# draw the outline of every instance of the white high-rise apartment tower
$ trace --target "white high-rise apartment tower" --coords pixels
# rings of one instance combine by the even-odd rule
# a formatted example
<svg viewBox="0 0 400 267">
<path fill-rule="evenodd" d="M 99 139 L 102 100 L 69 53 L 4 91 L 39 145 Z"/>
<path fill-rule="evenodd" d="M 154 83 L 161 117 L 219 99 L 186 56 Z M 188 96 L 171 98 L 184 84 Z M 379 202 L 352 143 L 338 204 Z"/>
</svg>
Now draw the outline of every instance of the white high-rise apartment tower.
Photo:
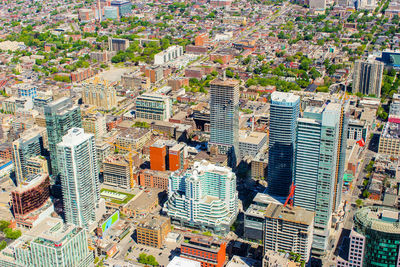
<svg viewBox="0 0 400 267">
<path fill-rule="evenodd" d="M 99 184 L 97 158 L 95 144 L 95 139 L 93 134 L 86 134 L 82 128 L 71 128 L 68 132 L 57 146 L 57 156 L 59 160 L 59 169 L 61 173 L 61 179 L 64 207 L 66 222 L 74 224 L 87 229 L 96 219 L 96 208 L 99 202 L 100 197 L 99 192 Z"/>
</svg>

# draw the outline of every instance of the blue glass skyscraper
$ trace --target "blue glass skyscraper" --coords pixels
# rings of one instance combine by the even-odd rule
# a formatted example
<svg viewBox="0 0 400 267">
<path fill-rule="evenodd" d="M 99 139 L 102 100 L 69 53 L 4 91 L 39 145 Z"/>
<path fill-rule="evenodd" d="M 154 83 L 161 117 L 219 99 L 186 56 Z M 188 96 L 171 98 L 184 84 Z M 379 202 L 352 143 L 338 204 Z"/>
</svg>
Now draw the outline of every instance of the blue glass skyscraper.
<svg viewBox="0 0 400 267">
<path fill-rule="evenodd" d="M 291 93 L 275 92 L 271 95 L 269 134 L 269 152 L 268 175 L 268 186 L 267 191 L 270 195 L 283 196 L 287 196 L 292 182 L 296 129 L 297 120 L 299 116 L 300 104 L 300 97 Z"/>
</svg>

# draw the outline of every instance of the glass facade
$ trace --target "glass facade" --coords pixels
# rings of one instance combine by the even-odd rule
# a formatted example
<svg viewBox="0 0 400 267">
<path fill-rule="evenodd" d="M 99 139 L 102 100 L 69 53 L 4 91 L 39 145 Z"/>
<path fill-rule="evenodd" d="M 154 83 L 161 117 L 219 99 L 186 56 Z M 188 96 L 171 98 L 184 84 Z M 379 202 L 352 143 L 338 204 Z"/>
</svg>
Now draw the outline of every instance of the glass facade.
<svg viewBox="0 0 400 267">
<path fill-rule="evenodd" d="M 81 114 L 79 106 L 74 106 L 72 100 L 68 98 L 62 98 L 52 102 L 44 107 L 44 111 L 48 136 L 49 150 L 50 154 L 52 175 L 57 177 L 60 173 L 58 168 L 57 151 L 56 147 L 59 142 L 61 142 L 63 136 L 67 134 L 68 130 L 74 127 L 82 127 Z"/>
<path fill-rule="evenodd" d="M 268 193 L 272 195 L 283 196 L 287 196 L 292 182 L 293 173 L 294 155 L 297 120 L 299 116 L 300 106 L 300 97 L 292 94 L 279 92 L 274 92 L 271 96 L 270 114 L 269 133 L 269 148 L 268 181 Z"/>
<path fill-rule="evenodd" d="M 363 266 L 368 267 L 376 266 L 383 267 L 394 267 L 399 266 L 400 233 L 399 222 L 399 211 L 385 207 L 374 206 L 372 207 L 365 207 L 357 211 L 354 217 L 354 225 L 355 231 L 361 234 L 365 237 L 365 242 L 363 260 Z"/>
</svg>

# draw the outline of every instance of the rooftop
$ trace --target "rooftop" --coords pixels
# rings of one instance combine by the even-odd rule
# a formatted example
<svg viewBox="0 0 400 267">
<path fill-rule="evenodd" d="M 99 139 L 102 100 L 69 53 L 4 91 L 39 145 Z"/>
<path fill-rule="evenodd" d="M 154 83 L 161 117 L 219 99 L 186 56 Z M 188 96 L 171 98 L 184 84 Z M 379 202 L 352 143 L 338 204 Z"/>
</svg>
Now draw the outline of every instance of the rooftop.
<svg viewBox="0 0 400 267">
<path fill-rule="evenodd" d="M 239 136 L 239 142 L 243 143 L 247 143 L 257 145 L 261 143 L 267 136 L 267 134 L 262 132 L 252 132 L 240 131 Z"/>
<path fill-rule="evenodd" d="M 161 215 L 152 216 L 150 215 L 140 222 L 138 226 L 144 228 L 148 229 L 157 230 L 161 228 L 164 223 L 170 220 L 169 217 L 159 216 Z"/>
<path fill-rule="evenodd" d="M 216 78 L 210 82 L 210 85 L 228 86 L 234 86 L 239 85 L 239 81 L 235 79 L 226 79 Z"/>
<path fill-rule="evenodd" d="M 379 206 L 372 206 L 370 207 L 365 207 L 360 209 L 356 212 L 354 217 L 355 223 L 358 223 L 366 227 L 376 231 L 381 232 L 396 234 L 400 235 L 399 215 L 399 211 L 395 209 L 387 207 Z"/>
<path fill-rule="evenodd" d="M 400 124 L 396 123 L 387 122 L 385 125 L 383 130 L 381 136 L 385 138 L 396 138 L 396 139 L 400 138 Z"/>
<path fill-rule="evenodd" d="M 312 212 L 299 207 L 295 207 L 295 206 L 291 208 L 287 207 L 282 207 L 284 206 L 280 204 L 270 203 L 266 209 L 265 216 L 271 218 L 280 220 L 293 222 L 296 223 L 308 225 L 312 225 L 314 216 L 314 213 Z"/>
<path fill-rule="evenodd" d="M 277 102 L 290 103 L 294 103 L 298 101 L 299 101 L 300 97 L 291 93 L 287 93 L 275 91 L 271 95 L 271 101 Z"/>
</svg>

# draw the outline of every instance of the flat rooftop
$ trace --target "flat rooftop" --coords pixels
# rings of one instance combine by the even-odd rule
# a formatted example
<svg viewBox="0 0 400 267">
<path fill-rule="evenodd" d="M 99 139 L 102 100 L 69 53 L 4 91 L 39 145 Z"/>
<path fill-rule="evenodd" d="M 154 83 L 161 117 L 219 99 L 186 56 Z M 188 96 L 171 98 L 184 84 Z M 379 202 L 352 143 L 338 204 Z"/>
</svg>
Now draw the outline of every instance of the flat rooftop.
<svg viewBox="0 0 400 267">
<path fill-rule="evenodd" d="M 140 222 L 138 226 L 144 228 L 148 229 L 157 230 L 166 222 L 170 220 L 169 217 L 159 216 L 161 215 L 151 216 L 152 215 L 148 216 L 143 220 Z"/>
<path fill-rule="evenodd" d="M 257 145 L 261 143 L 267 137 L 267 133 L 259 132 L 252 132 L 240 131 L 239 134 L 239 142 L 242 143 L 247 143 Z"/>
<path fill-rule="evenodd" d="M 231 79 L 227 78 L 227 79 L 216 78 L 210 82 L 210 85 L 228 86 L 234 86 L 239 85 L 239 81 L 235 79 Z"/>
<path fill-rule="evenodd" d="M 295 103 L 293 102 L 299 101 L 300 97 L 291 93 L 287 93 L 275 91 L 271 95 L 271 101 L 282 102 L 291 103 Z"/>
<path fill-rule="evenodd" d="M 282 207 L 284 206 L 280 204 L 270 203 L 266 209 L 265 216 L 271 218 L 279 220 L 289 221 L 292 222 L 306 225 L 310 225 L 313 223 L 314 213 L 310 211 L 308 211 L 302 208 L 296 207 L 295 206 L 291 208 L 287 207 Z"/>
<path fill-rule="evenodd" d="M 385 125 L 383 130 L 381 136 L 385 138 L 396 138 L 396 139 L 400 138 L 400 124 L 397 123 L 387 122 Z"/>
</svg>

